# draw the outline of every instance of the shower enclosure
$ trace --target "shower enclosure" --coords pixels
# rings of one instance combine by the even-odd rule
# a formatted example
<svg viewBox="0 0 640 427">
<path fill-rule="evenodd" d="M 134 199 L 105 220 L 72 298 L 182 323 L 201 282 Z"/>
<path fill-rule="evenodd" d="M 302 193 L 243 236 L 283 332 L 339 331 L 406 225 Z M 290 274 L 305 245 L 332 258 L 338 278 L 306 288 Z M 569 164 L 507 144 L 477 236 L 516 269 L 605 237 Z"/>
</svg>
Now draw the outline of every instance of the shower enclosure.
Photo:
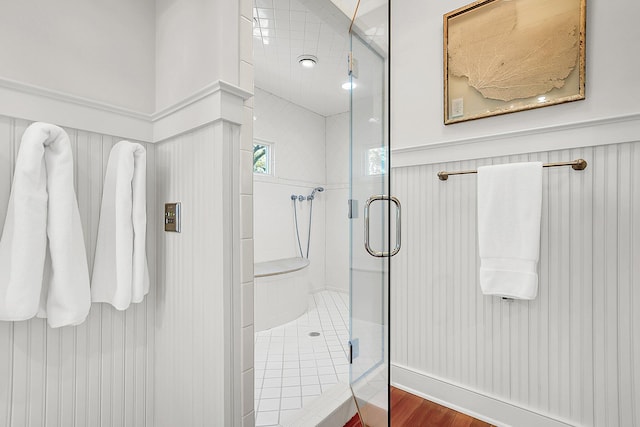
<svg viewBox="0 0 640 427">
<path fill-rule="evenodd" d="M 349 60 L 349 71 L 351 87 L 350 114 L 350 352 L 350 385 L 363 424 L 374 427 L 390 425 L 389 409 L 389 259 L 400 250 L 400 202 L 390 195 L 389 171 L 388 102 L 388 1 L 368 3 L 354 18 L 351 29 L 351 50 Z"/>
<path fill-rule="evenodd" d="M 285 425 L 319 409 L 338 393 L 354 409 L 351 391 L 366 425 L 388 425 L 389 341 L 388 337 L 389 257 L 400 242 L 397 203 L 389 197 L 388 87 L 388 1 L 363 1 L 353 21 L 355 3 L 345 8 L 330 0 L 271 1 L 254 3 L 254 47 L 255 77 L 254 146 L 268 147 L 270 162 L 254 174 L 254 257 L 256 276 L 262 265 L 293 259 L 307 261 L 304 269 L 255 280 L 255 314 L 257 319 L 270 295 L 284 301 L 303 289 L 310 295 L 307 310 L 293 319 L 255 330 L 255 405 L 257 426 Z M 314 58 L 315 68 L 303 67 L 299 60 L 308 53 Z M 279 290 L 285 279 L 295 287 L 288 291 Z M 347 421 L 331 420 L 337 426 Z"/>
</svg>

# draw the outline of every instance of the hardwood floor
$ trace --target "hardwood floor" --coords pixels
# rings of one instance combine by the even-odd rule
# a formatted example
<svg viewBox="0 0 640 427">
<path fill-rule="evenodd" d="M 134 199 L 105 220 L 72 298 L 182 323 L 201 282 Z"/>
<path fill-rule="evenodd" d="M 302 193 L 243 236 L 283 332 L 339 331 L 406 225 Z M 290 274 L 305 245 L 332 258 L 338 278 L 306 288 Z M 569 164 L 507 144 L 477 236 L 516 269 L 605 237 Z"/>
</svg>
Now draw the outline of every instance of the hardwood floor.
<svg viewBox="0 0 640 427">
<path fill-rule="evenodd" d="M 475 419 L 467 415 L 459 413 L 448 408 L 426 400 L 396 388 L 392 388 L 391 395 L 391 427 L 491 427 L 491 424 Z M 357 415 L 344 427 L 362 427 Z"/>
</svg>

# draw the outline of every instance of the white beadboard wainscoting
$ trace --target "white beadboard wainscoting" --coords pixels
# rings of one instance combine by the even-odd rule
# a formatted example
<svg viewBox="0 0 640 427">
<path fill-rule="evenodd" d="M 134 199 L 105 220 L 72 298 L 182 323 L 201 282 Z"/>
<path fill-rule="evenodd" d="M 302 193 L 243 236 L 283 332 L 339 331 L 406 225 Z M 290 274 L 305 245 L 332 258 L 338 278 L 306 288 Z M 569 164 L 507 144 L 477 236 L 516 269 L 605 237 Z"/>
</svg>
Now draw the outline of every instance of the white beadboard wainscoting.
<svg viewBox="0 0 640 427">
<path fill-rule="evenodd" d="M 155 308 L 155 286 L 151 286 L 151 291 L 140 304 L 134 304 L 126 311 L 117 311 L 107 304 L 93 304 L 87 320 L 77 327 L 49 328 L 43 318 L 17 322 L 0 322 L 0 425 L 9 427 L 38 426 L 93 426 L 106 425 L 135 427 L 149 425 L 153 415 L 153 399 L 154 377 L 153 363 Z M 67 128 L 74 156 L 76 192 L 83 229 L 90 273 L 92 269 L 99 219 L 103 181 L 110 150 L 121 138 Z M 0 116 L 0 224 L 4 224 L 15 164 L 21 138 L 30 121 Z M 147 204 L 150 214 L 156 206 L 155 191 L 155 153 L 153 145 L 144 144 L 147 149 Z M 148 214 L 147 253 L 151 283 L 155 283 L 155 243 L 157 223 L 155 215 Z"/>
<path fill-rule="evenodd" d="M 640 426 L 640 240 L 640 169 L 640 142 L 625 143 L 446 163 L 401 167 L 392 170 L 392 193 L 402 201 L 403 247 L 392 263 L 392 380 L 398 385 L 505 425 L 523 426 L 558 425 L 601 426 Z M 474 169 L 481 165 L 528 161 L 567 161 L 584 157 L 590 165 L 582 172 L 566 167 L 543 169 L 543 198 L 538 297 L 532 301 L 510 301 L 482 295 L 479 287 L 476 218 L 476 175 L 451 176 L 447 182 L 438 180 L 436 172 Z"/>
<path fill-rule="evenodd" d="M 156 145 L 157 161 L 158 211 L 162 211 L 164 202 L 182 202 L 182 233 L 162 233 L 158 239 L 158 270 L 157 295 L 155 377 L 155 412 L 154 427 L 240 425 L 240 410 L 229 405 L 240 404 L 240 299 L 239 248 L 231 240 L 239 241 L 239 223 L 236 219 L 239 195 L 238 180 L 232 179 L 239 163 L 239 126 L 220 120 Z"/>
<path fill-rule="evenodd" d="M 104 118 L 107 127 L 124 138 L 65 127 L 70 136 L 74 155 L 76 186 L 90 268 L 93 263 L 104 175 L 110 150 L 115 143 L 136 134 L 145 135 L 147 152 L 148 257 L 152 289 L 144 301 L 121 313 L 106 305 L 94 304 L 87 322 L 76 328 L 50 329 L 40 318 L 24 322 L 0 322 L 0 426 L 156 426 L 253 425 L 253 265 L 252 209 L 240 210 L 240 192 L 251 200 L 252 163 L 239 161 L 252 153 L 251 138 L 240 149 L 241 126 L 244 140 L 252 133 L 240 122 L 252 123 L 252 113 L 243 118 L 243 102 L 251 93 L 218 80 L 174 107 L 144 119 L 144 132 L 132 131 L 122 113 L 113 121 L 98 103 L 82 102 L 93 114 L 74 116 L 73 101 L 58 96 L 59 109 L 39 105 L 42 95 L 28 106 L 38 105 L 39 110 L 28 108 L 24 116 L 41 120 L 57 111 L 63 125 L 73 122 L 83 129 L 105 128 L 95 124 Z M 14 166 L 22 134 L 31 121 L 0 115 L 0 228 L 4 223 Z M 164 202 L 183 201 L 183 234 L 165 233 L 161 224 Z M 21 91 L 16 89 L 16 105 L 22 105 Z M 162 263 L 156 263 L 156 252 L 162 255 Z M 160 153 L 162 161 L 156 163 L 156 153 Z"/>
</svg>

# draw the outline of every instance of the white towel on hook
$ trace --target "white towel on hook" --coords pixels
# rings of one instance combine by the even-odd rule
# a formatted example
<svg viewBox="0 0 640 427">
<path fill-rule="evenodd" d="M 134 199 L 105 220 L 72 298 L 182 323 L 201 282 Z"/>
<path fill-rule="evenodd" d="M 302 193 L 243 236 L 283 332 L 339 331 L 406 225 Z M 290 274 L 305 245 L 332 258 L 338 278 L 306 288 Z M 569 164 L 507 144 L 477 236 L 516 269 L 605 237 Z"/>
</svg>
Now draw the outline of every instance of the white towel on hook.
<svg viewBox="0 0 640 427">
<path fill-rule="evenodd" d="M 74 166 L 69 138 L 64 130 L 54 125 L 43 123 L 34 123 L 27 128 L 22 138 L 16 164 L 7 214 L 0 243 L 0 320 L 11 321 L 25 320 L 35 316 L 46 317 L 49 325 L 55 327 L 81 324 L 87 316 L 90 308 L 89 276 L 83 235 L 74 187 Z M 48 265 L 45 270 L 45 259 Z"/>
<path fill-rule="evenodd" d="M 539 259 L 542 194 L 542 162 L 530 162 L 478 167 L 477 193 L 479 254 L 481 259 L 480 276 L 481 288 L 484 294 L 501 296 L 509 298 L 530 300 L 536 298 L 538 286 L 537 264 Z"/>
<path fill-rule="evenodd" d="M 140 144 L 120 140 L 111 150 L 105 178 L 91 288 L 92 301 L 109 303 L 119 310 L 126 310 L 131 303 L 140 303 L 149 290 L 149 276 L 146 255 L 146 149 Z"/>
</svg>

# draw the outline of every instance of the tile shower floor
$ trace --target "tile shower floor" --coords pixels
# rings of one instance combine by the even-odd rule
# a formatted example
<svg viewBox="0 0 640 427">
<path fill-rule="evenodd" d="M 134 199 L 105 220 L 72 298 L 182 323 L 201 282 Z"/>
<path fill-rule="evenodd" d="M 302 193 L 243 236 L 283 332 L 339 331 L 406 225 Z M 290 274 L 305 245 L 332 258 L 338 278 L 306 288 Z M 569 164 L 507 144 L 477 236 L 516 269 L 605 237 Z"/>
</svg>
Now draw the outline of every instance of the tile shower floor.
<svg viewBox="0 0 640 427">
<path fill-rule="evenodd" d="M 348 382 L 349 367 L 347 358 L 348 350 L 348 294 L 332 291 L 321 291 L 309 296 L 309 310 L 297 319 L 281 326 L 255 333 L 255 402 L 256 426 L 272 426 L 286 423 L 296 418 L 294 414 L 320 396 L 322 392 L 339 382 Z"/>
</svg>

